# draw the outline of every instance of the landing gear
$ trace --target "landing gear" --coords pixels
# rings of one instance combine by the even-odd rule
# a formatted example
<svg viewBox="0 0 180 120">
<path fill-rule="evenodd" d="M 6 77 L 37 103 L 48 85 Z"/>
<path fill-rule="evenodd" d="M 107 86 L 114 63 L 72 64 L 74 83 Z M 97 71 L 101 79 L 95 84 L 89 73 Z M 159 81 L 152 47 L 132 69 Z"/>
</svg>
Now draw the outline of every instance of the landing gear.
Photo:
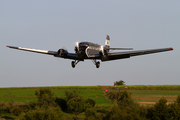
<svg viewBox="0 0 180 120">
<path fill-rule="evenodd" d="M 93 58 L 92 62 L 96 65 L 96 68 L 99 68 L 100 66 L 100 62 L 98 61 L 97 63 L 95 58 L 94 60 Z"/>
<path fill-rule="evenodd" d="M 96 62 L 96 68 L 99 68 L 100 66 L 100 62 L 98 62 L 100 61 Z"/>
<path fill-rule="evenodd" d="M 80 61 L 75 61 L 77 60 L 71 62 L 72 68 L 75 68 L 75 65 Z"/>
</svg>

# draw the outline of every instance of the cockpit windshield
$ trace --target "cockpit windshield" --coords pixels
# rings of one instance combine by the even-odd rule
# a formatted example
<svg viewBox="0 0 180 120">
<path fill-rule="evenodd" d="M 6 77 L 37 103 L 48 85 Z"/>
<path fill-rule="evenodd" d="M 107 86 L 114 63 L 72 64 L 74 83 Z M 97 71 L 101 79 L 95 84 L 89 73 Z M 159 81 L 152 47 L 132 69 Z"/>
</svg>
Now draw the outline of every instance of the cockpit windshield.
<svg viewBox="0 0 180 120">
<path fill-rule="evenodd" d="M 79 42 L 79 46 L 83 46 L 88 47 L 89 46 L 88 42 L 81 42 L 80 44 Z"/>
</svg>

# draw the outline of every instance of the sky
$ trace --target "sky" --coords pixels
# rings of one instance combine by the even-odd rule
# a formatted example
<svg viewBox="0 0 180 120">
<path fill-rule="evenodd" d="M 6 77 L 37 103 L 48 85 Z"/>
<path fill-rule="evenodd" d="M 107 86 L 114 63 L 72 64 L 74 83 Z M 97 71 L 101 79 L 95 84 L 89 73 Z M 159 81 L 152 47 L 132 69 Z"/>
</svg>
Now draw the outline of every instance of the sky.
<svg viewBox="0 0 180 120">
<path fill-rule="evenodd" d="M 123 80 L 128 85 L 180 85 L 180 6 L 180 1 L 178 0 L 171 1 L 167 0 L 150 0 L 152 1 L 138 0 L 135 1 L 131 0 L 91 0 L 87 1 L 83 0 L 37 0 L 26 1 L 22 0 L 0 0 L 0 51 L 1 55 L 0 60 L 0 87 L 18 87 L 41 86 L 82 86 L 105 85 L 113 85 L 114 81 Z M 16 50 L 7 48 L 6 45 L 38 49 L 56 51 L 65 46 L 69 51 L 74 53 L 75 41 L 88 41 L 104 45 L 107 33 L 110 37 L 111 47 L 123 47 L 132 48 L 135 50 L 154 49 L 159 48 L 174 47 L 173 51 L 133 57 L 127 59 L 104 62 L 101 62 L 101 65 L 99 69 L 89 60 L 85 60 L 84 62 L 79 62 L 74 69 L 71 66 L 71 60 L 53 57 L 53 56 Z"/>
</svg>

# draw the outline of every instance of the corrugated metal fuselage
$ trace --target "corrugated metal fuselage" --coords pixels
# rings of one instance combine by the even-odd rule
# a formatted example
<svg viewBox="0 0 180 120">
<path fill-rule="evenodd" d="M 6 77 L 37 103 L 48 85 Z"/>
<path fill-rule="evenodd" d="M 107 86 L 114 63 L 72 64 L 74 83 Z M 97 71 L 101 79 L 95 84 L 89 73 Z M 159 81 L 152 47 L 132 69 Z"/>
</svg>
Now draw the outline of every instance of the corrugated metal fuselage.
<svg viewBox="0 0 180 120">
<path fill-rule="evenodd" d="M 81 51 L 81 53 L 77 56 L 82 56 L 83 54 L 83 58 L 86 59 L 93 59 L 91 58 L 96 56 L 94 55 L 99 55 L 99 53 L 101 50 L 101 46 L 100 45 L 89 42 L 83 42 L 79 43 L 79 48 Z"/>
</svg>

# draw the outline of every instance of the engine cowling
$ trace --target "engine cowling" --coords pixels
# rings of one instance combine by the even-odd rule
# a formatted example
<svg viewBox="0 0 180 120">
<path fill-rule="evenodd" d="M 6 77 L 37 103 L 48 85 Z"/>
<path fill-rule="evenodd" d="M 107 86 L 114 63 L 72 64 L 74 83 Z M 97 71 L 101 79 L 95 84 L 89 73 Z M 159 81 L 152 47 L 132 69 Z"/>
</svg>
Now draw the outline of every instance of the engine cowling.
<svg viewBox="0 0 180 120">
<path fill-rule="evenodd" d="M 106 50 L 102 51 L 100 51 L 99 54 L 101 57 L 106 57 L 108 55 Z"/>
<path fill-rule="evenodd" d="M 100 56 L 102 61 L 106 61 L 108 58 L 108 54 L 106 50 L 102 51 L 99 52 L 99 56 Z"/>
<path fill-rule="evenodd" d="M 78 53 L 78 48 L 76 46 L 74 49 L 75 53 Z"/>
<path fill-rule="evenodd" d="M 58 51 L 58 55 L 61 57 L 67 57 L 67 53 L 69 53 L 67 51 L 63 49 L 59 49 Z"/>
</svg>

